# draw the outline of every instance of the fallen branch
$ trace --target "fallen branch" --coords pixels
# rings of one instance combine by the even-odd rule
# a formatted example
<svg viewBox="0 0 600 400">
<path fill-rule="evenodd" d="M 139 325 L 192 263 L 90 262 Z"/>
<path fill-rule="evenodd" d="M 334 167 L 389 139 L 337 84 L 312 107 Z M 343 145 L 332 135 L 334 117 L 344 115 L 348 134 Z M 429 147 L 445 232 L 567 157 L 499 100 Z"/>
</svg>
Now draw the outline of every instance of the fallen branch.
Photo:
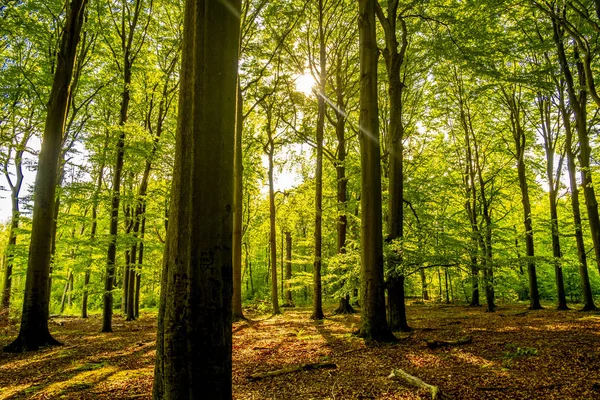
<svg viewBox="0 0 600 400">
<path fill-rule="evenodd" d="M 442 398 L 442 394 L 440 390 L 437 386 L 431 385 L 414 376 L 409 374 L 401 369 L 393 369 L 388 377 L 388 378 L 393 379 L 399 379 L 403 380 L 409 384 L 414 387 L 420 388 L 428 390 L 431 394 L 433 400 Z"/>
<path fill-rule="evenodd" d="M 524 311 L 513 313 L 504 314 L 500 313 L 498 315 L 502 317 L 508 317 L 523 316 L 528 314 L 530 312 L 527 310 L 525 311 Z"/>
<path fill-rule="evenodd" d="M 337 365 L 333 363 L 309 363 L 300 365 L 263 373 L 259 373 L 247 376 L 247 380 L 254 381 L 259 380 L 270 377 L 297 372 L 300 371 L 320 369 L 331 368 L 337 368 Z"/>
<path fill-rule="evenodd" d="M 472 336 L 467 336 L 454 340 L 444 341 L 446 340 L 425 339 L 428 349 L 434 349 L 447 346 L 454 346 L 459 345 L 468 344 L 472 342 Z"/>
</svg>

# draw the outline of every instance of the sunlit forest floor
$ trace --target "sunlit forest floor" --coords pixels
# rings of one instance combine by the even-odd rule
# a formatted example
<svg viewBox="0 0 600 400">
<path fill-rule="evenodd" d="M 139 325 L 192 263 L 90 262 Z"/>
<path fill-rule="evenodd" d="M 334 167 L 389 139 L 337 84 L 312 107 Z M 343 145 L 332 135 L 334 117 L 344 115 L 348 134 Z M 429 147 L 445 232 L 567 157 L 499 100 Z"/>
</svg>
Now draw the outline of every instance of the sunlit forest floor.
<svg viewBox="0 0 600 400">
<path fill-rule="evenodd" d="M 326 312 L 327 319 L 317 322 L 309 320 L 310 310 L 305 308 L 287 309 L 280 317 L 246 313 L 252 320 L 235 323 L 233 329 L 233 390 L 235 399 L 410 399 L 429 398 L 427 392 L 388 378 L 392 368 L 400 368 L 430 384 L 438 386 L 447 399 L 600 399 L 600 314 L 571 311 L 558 312 L 548 306 L 545 310 L 527 312 L 524 305 L 503 306 L 495 313 L 486 313 L 480 308 L 439 305 L 409 305 L 408 310 L 409 323 L 415 330 L 410 333 L 398 333 L 399 343 L 393 344 L 367 345 L 352 334 L 359 326 L 359 314 L 336 316 Z M 139 321 L 126 322 L 118 316 L 114 321 L 114 334 L 100 334 L 101 318 L 97 316 L 84 320 L 73 317 L 51 318 L 52 334 L 65 345 L 23 354 L 0 353 L 0 399 L 112 399 L 151 398 L 155 342 L 156 314 L 146 313 Z M 295 365 L 316 362 L 334 363 L 336 368 L 296 372 L 250 382 L 247 375 L 276 370 Z M 434 349 L 428 349 L 425 339 L 450 340 L 469 335 L 473 343 Z M 17 325 L 5 325 L 0 328 L 0 347 L 5 345 L 17 334 Z"/>
</svg>

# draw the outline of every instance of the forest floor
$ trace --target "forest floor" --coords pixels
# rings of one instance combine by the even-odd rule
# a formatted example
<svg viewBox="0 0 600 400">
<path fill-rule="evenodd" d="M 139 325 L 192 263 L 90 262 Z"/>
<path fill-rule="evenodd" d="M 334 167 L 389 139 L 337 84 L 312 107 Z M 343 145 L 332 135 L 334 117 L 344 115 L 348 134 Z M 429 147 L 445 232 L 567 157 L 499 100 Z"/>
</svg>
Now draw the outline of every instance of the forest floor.
<svg viewBox="0 0 600 400">
<path fill-rule="evenodd" d="M 397 333 L 398 344 L 369 345 L 352 334 L 359 328 L 359 314 L 334 316 L 326 312 L 326 320 L 309 321 L 310 310 L 306 308 L 285 309 L 283 316 L 268 316 L 247 312 L 249 319 L 233 325 L 233 390 L 235 399 L 410 399 L 429 398 L 428 392 L 388 378 L 392 369 L 399 368 L 439 388 L 447 399 L 600 399 L 600 314 L 553 310 L 529 311 L 522 305 L 503 306 L 495 313 L 487 313 L 481 308 L 431 304 L 427 305 L 409 305 L 407 314 L 413 333 Z M 120 316 L 114 319 L 114 334 L 100 334 L 101 318 L 96 316 L 86 320 L 73 317 L 51 318 L 51 332 L 65 345 L 22 354 L 0 353 L 0 399 L 106 399 L 151 398 L 155 345 L 156 313 L 146 313 L 139 321 L 125 322 Z M 336 368 L 301 371 L 254 381 L 248 379 L 249 375 L 309 363 L 334 363 Z M 426 339 L 453 340 L 469 335 L 472 343 L 435 349 L 427 348 Z M 17 333 L 17 325 L 0 326 L 0 346 L 6 345 Z"/>
</svg>

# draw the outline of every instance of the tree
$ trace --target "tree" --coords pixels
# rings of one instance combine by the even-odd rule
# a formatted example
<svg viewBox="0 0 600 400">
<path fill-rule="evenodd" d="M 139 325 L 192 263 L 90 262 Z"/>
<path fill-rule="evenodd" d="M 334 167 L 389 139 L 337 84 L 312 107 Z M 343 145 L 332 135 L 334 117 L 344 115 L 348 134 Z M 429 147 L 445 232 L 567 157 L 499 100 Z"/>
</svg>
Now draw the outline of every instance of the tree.
<svg viewBox="0 0 600 400">
<path fill-rule="evenodd" d="M 529 282 L 529 289 L 530 309 L 534 310 L 541 309 L 540 298 L 538 287 L 536 265 L 534 260 L 535 252 L 530 199 L 526 171 L 525 156 L 527 137 L 524 124 L 525 118 L 525 106 L 523 98 L 523 88 L 517 84 L 510 84 L 509 89 L 501 85 L 502 100 L 508 111 L 510 130 L 512 134 L 514 146 L 514 150 L 513 154 L 516 160 L 519 183 L 523 208 L 523 221 L 525 232 L 526 249 L 528 258 L 527 263 L 527 267 Z"/>
<path fill-rule="evenodd" d="M 360 66 L 360 107 L 359 134 L 361 153 L 361 213 L 362 229 L 361 234 L 362 252 L 361 275 L 361 319 L 360 336 L 368 340 L 385 341 L 396 340 L 387 323 L 384 296 L 383 265 L 381 189 L 381 173 L 377 90 L 377 64 L 378 52 L 376 40 L 375 13 L 375 0 L 359 0 L 359 16 Z"/>
<path fill-rule="evenodd" d="M 315 229 L 314 236 L 313 289 L 313 308 L 311 319 L 319 320 L 324 318 L 322 307 L 322 237 L 323 205 L 323 149 L 325 114 L 326 110 L 325 99 L 325 88 L 327 77 L 327 67 L 324 20 L 326 11 L 323 0 L 318 0 L 318 29 L 319 57 L 318 68 L 319 74 L 317 94 L 318 98 L 318 114 L 316 128 L 316 148 L 315 193 Z"/>
<path fill-rule="evenodd" d="M 49 100 L 42 145 L 36 178 L 34 206 L 25 293 L 19 336 L 4 350 L 14 352 L 37 349 L 41 346 L 59 344 L 51 335 L 48 328 L 48 283 L 50 263 L 51 239 L 53 223 L 56 186 L 63 133 L 68 108 L 73 72 L 81 30 L 84 22 L 84 14 L 87 0 L 71 0 L 60 43 L 55 73 Z"/>
<path fill-rule="evenodd" d="M 121 177 L 123 165 L 126 130 L 125 126 L 128 120 L 129 105 L 131 98 L 131 90 L 132 68 L 146 39 L 146 33 L 150 19 L 152 3 L 144 4 L 144 0 L 133 0 L 133 4 L 128 4 L 129 0 L 123 0 L 123 4 L 109 10 L 114 23 L 115 19 L 114 13 L 120 13 L 121 23 L 115 24 L 120 42 L 120 56 L 111 46 L 111 51 L 115 59 L 116 66 L 122 75 L 123 81 L 119 119 L 119 136 L 116 145 L 116 153 L 114 170 L 113 174 L 110 231 L 110 239 L 107 252 L 107 262 L 103 303 L 103 321 L 102 332 L 112 332 L 112 325 L 113 289 L 115 278 L 115 268 L 118 227 L 119 217 Z M 143 11 L 148 13 L 146 24 L 142 26 L 142 32 L 138 32 L 141 24 L 140 17 Z M 132 319 L 134 313 L 128 313 L 128 319 Z M 127 277 L 131 277 L 130 272 L 126 271 Z M 127 281 L 125 287 L 130 288 Z"/>
<path fill-rule="evenodd" d="M 185 6 L 177 141 L 168 230 L 164 258 L 153 394 L 154 399 L 181 398 L 226 399 L 232 396 L 231 354 L 233 174 L 233 158 L 235 127 L 236 86 L 240 3 L 234 0 L 202 2 L 187 0 Z"/>
</svg>

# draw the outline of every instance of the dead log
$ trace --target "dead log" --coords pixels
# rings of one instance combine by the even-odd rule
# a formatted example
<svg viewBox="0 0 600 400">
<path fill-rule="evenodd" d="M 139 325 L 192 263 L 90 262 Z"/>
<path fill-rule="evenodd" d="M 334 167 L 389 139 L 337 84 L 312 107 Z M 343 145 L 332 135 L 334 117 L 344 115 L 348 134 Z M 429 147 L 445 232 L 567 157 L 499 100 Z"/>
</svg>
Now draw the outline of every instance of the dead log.
<svg viewBox="0 0 600 400">
<path fill-rule="evenodd" d="M 287 374 L 302 371 L 320 369 L 333 368 L 337 368 L 337 365 L 333 363 L 308 363 L 272 371 L 261 373 L 254 374 L 247 376 L 247 380 L 253 381 L 260 380 L 265 378 Z"/>
<path fill-rule="evenodd" d="M 451 340 L 445 341 L 447 340 L 424 339 L 429 349 L 436 349 L 441 347 L 461 345 L 468 344 L 472 342 L 472 336 L 466 336 L 460 338 L 456 340 Z"/>
<path fill-rule="evenodd" d="M 401 369 L 393 369 L 388 377 L 388 378 L 393 379 L 398 379 L 402 380 L 406 382 L 411 386 L 428 390 L 431 394 L 433 400 L 440 399 L 442 398 L 442 394 L 440 390 L 437 386 L 431 385 L 412 375 L 408 373 Z"/>
</svg>

